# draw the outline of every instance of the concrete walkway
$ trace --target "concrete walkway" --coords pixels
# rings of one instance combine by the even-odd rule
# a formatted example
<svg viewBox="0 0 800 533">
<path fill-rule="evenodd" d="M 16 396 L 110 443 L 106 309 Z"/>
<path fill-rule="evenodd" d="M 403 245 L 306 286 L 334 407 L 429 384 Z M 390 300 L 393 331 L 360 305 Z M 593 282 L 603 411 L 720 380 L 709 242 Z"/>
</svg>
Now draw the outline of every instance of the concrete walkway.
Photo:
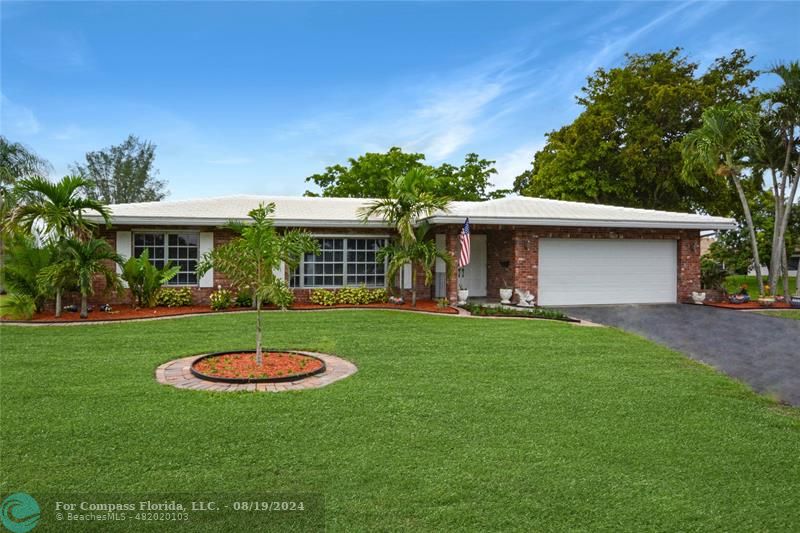
<svg viewBox="0 0 800 533">
<path fill-rule="evenodd" d="M 758 392 L 774 394 L 781 400 L 800 407 L 800 321 L 754 313 L 691 305 L 616 305 L 610 306 L 567 307 L 560 310 L 571 316 L 615 327 L 637 334 L 681 352 L 694 359 L 710 365 L 729 375 L 747 383 Z"/>
</svg>

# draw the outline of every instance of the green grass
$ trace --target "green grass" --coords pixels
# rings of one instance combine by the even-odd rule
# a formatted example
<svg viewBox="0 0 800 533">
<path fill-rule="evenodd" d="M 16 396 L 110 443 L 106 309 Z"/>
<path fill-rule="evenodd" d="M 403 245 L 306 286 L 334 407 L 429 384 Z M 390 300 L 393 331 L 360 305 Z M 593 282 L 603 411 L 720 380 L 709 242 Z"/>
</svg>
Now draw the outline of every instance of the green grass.
<svg viewBox="0 0 800 533">
<path fill-rule="evenodd" d="M 152 374 L 159 363 L 190 354 L 253 346 L 254 316 L 250 313 L 121 324 L 60 327 L 0 326 L 0 496 L 22 489 L 42 499 L 44 494 L 230 493 L 235 495 L 298 492 L 324 495 L 327 530 L 525 531 L 588 530 L 798 530 L 800 521 L 800 412 L 756 395 L 745 386 L 656 344 L 611 328 L 587 328 L 551 321 L 479 320 L 383 311 L 269 313 L 265 321 L 270 346 L 330 352 L 356 362 L 359 372 L 324 389 L 289 393 L 208 393 L 176 389 L 156 383 Z M 245 518 L 210 514 L 199 517 L 211 530 L 242 530 Z M 37 532 L 52 527 L 46 512 Z"/>
<path fill-rule="evenodd" d="M 782 318 L 800 320 L 800 310 L 785 310 L 781 311 L 757 311 L 761 314 Z"/>
<path fill-rule="evenodd" d="M 752 297 L 756 297 L 758 294 L 758 285 L 755 276 L 737 275 L 731 275 L 726 278 L 725 287 L 730 294 L 734 294 L 738 292 L 741 285 L 747 283 L 749 292 Z M 796 276 L 791 276 L 789 280 L 789 285 L 790 295 L 795 294 L 796 288 Z M 783 294 L 782 283 L 777 286 L 777 294 Z M 764 283 L 767 283 L 767 278 L 764 276 Z"/>
</svg>

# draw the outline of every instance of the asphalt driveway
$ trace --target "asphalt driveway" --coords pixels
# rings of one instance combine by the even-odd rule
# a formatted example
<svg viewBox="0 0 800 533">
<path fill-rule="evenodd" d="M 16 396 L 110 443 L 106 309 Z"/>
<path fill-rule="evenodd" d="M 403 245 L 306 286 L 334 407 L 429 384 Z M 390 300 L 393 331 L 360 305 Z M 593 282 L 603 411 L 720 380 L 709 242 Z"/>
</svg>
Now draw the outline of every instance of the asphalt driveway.
<svg viewBox="0 0 800 533">
<path fill-rule="evenodd" d="M 704 306 L 684 305 L 615 305 L 561 308 L 568 315 L 615 327 L 637 334 L 681 352 L 696 360 L 701 361 L 747 383 L 758 392 L 774 394 L 781 400 L 800 407 L 800 321 L 762 315 L 757 313 L 727 310 Z"/>
</svg>

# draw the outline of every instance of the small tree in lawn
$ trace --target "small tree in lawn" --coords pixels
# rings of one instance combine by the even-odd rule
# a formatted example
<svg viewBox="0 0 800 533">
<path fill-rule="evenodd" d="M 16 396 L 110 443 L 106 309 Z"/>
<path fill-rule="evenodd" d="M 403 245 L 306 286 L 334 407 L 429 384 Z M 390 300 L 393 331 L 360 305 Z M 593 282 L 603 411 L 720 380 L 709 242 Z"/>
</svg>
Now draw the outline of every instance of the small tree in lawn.
<svg viewBox="0 0 800 533">
<path fill-rule="evenodd" d="M 293 230 L 280 234 L 276 231 L 271 216 L 275 208 L 274 202 L 266 205 L 262 204 L 248 214 L 252 221 L 246 224 L 231 222 L 227 226 L 239 235 L 226 244 L 215 248 L 204 256 L 198 265 L 197 271 L 200 277 L 211 268 L 224 274 L 235 287 L 242 288 L 249 288 L 252 292 L 257 313 L 256 334 L 256 365 L 263 365 L 262 346 L 262 329 L 261 308 L 263 302 L 271 302 L 285 310 L 291 301 L 292 295 L 285 282 L 274 274 L 282 262 L 291 270 L 295 269 L 304 253 L 319 253 L 319 244 L 308 232 Z"/>
</svg>

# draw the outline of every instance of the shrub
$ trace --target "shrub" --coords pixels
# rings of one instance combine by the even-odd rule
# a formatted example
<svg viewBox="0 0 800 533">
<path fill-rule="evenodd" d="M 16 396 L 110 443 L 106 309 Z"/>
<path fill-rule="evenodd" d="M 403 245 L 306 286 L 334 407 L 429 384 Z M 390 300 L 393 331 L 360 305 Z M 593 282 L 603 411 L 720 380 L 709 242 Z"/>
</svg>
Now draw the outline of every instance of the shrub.
<svg viewBox="0 0 800 533">
<path fill-rule="evenodd" d="M 486 306 L 474 304 L 467 304 L 462 307 L 474 315 L 481 316 L 502 316 L 521 317 L 540 318 L 556 320 L 569 320 L 568 316 L 558 311 L 539 307 L 535 308 L 513 308 L 494 306 Z"/>
<path fill-rule="evenodd" d="M 210 305 L 213 310 L 223 310 L 231 307 L 234 301 L 234 296 L 231 291 L 220 287 L 210 295 Z"/>
<path fill-rule="evenodd" d="M 238 307 L 252 307 L 253 303 L 252 294 L 248 288 L 244 290 L 240 290 L 237 294 L 236 298 L 236 302 L 235 302 Z"/>
<path fill-rule="evenodd" d="M 275 280 L 269 299 L 269 302 L 282 309 L 284 309 L 292 305 L 294 301 L 294 293 L 283 280 Z"/>
<path fill-rule="evenodd" d="M 156 304 L 159 306 L 173 307 L 190 306 L 193 302 L 193 297 L 191 289 L 187 287 L 180 288 L 162 288 L 157 291 L 156 298 Z"/>
<path fill-rule="evenodd" d="M 388 291 L 384 288 L 378 288 L 369 290 L 369 301 L 366 303 L 386 303 L 388 300 Z"/>
<path fill-rule="evenodd" d="M 125 262 L 122 268 L 122 278 L 127 282 L 130 289 L 135 298 L 137 306 L 146 307 L 153 307 L 157 304 L 156 295 L 160 288 L 177 274 L 180 269 L 179 266 L 172 267 L 169 262 L 160 270 L 149 261 L 149 253 L 146 249 L 138 258 L 132 257 Z"/>
<path fill-rule="evenodd" d="M 311 293 L 309 299 L 310 302 L 317 305 L 327 306 L 331 306 L 336 304 L 337 298 L 335 291 L 324 289 L 314 289 Z"/>
<path fill-rule="evenodd" d="M 728 273 L 723 266 L 710 258 L 704 257 L 701 261 L 701 286 L 703 289 L 718 290 L 722 290 Z"/>
<path fill-rule="evenodd" d="M 32 318 L 37 309 L 35 299 L 26 294 L 9 294 L 4 300 L 2 307 L 0 310 L 0 315 L 8 317 L 17 320 L 28 320 Z"/>
</svg>

